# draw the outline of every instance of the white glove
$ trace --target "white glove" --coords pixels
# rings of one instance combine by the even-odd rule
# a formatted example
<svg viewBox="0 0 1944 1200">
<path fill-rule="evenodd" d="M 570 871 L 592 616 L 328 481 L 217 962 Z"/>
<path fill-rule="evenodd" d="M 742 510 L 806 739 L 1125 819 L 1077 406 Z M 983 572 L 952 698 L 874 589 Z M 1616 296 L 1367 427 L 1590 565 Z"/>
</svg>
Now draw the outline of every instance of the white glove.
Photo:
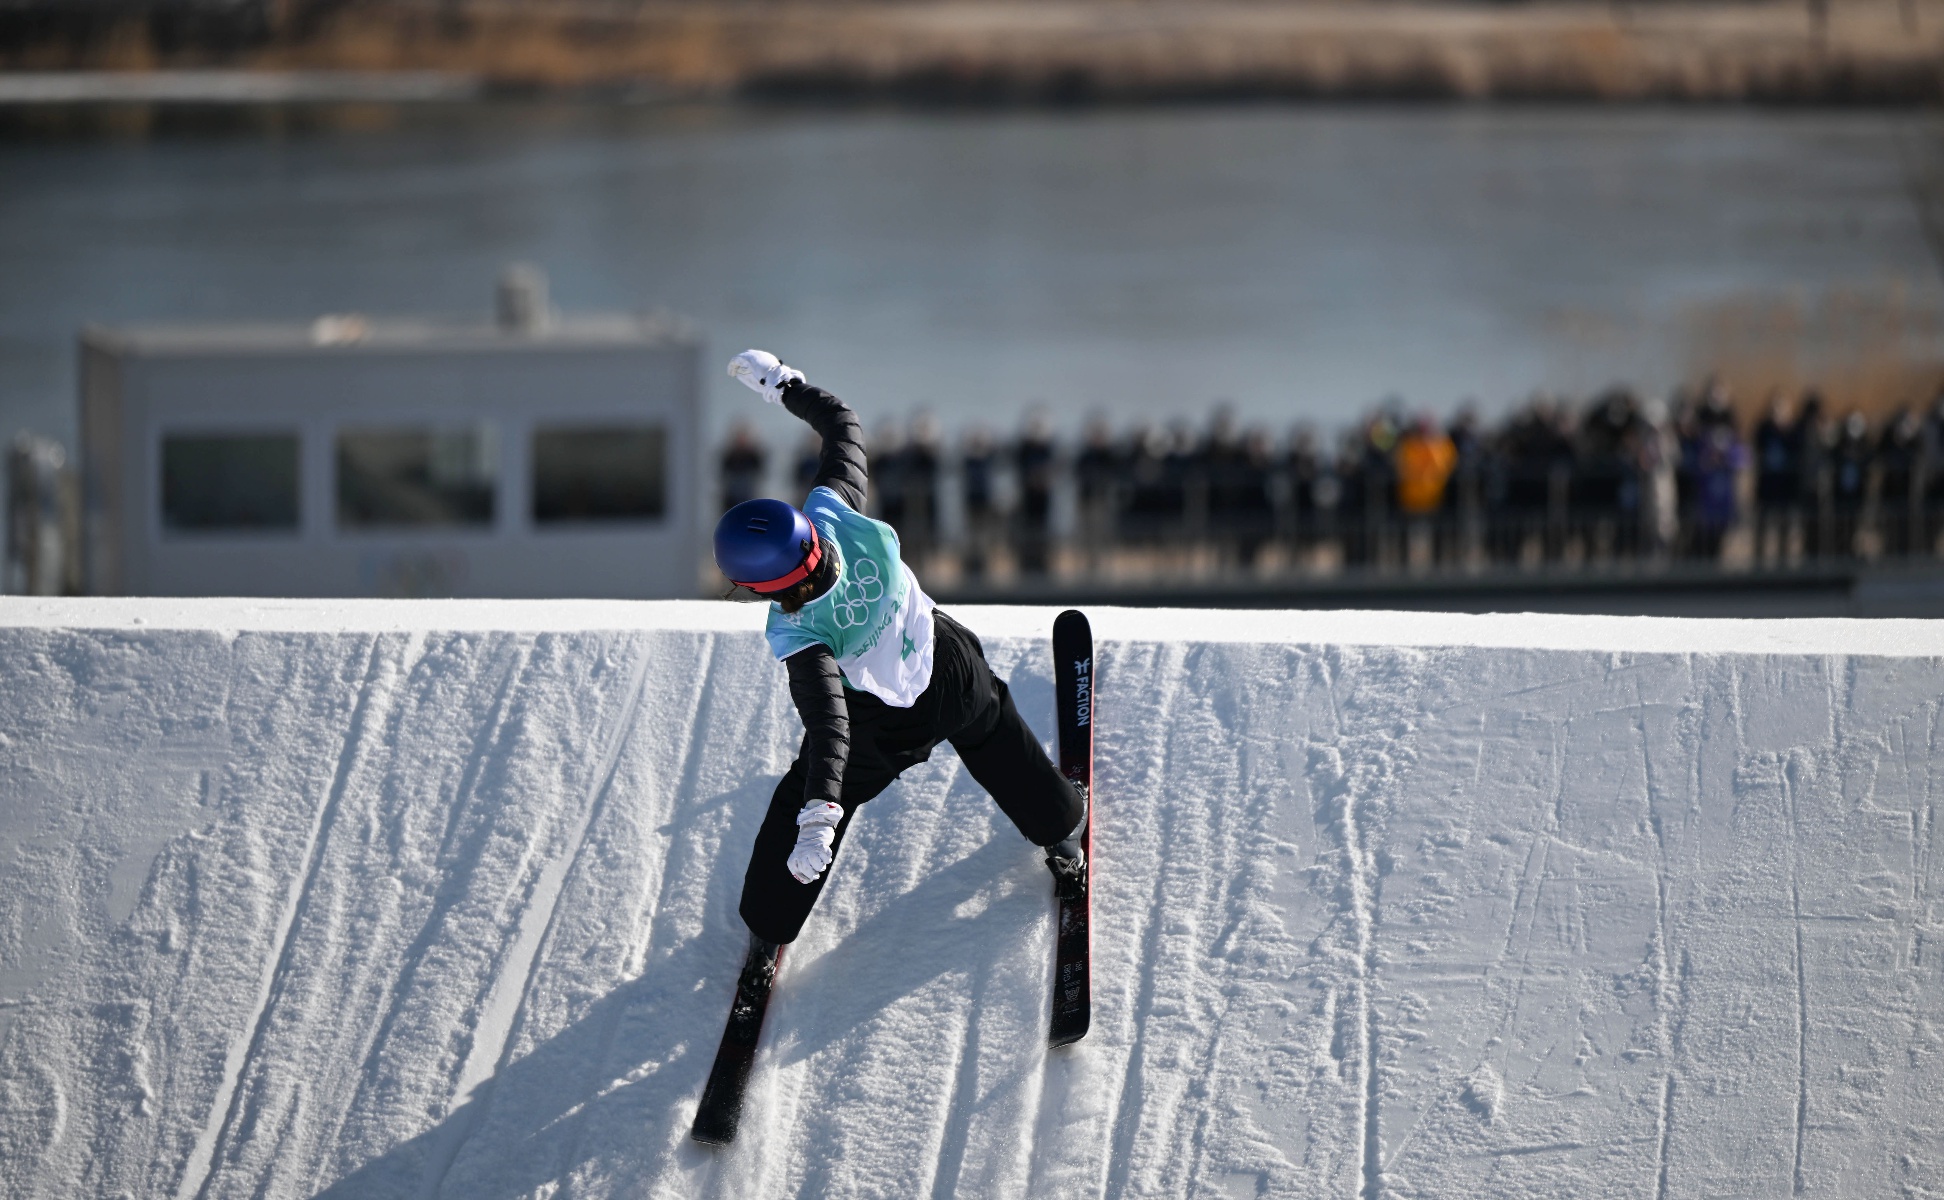
<svg viewBox="0 0 1944 1200">
<path fill-rule="evenodd" d="M 728 373 L 762 396 L 769 403 L 780 404 L 782 388 L 792 380 L 800 382 L 805 379 L 803 373 L 781 363 L 772 353 L 756 349 L 749 349 L 735 356 L 728 365 Z"/>
<path fill-rule="evenodd" d="M 797 818 L 799 833 L 793 850 L 788 859 L 788 869 L 798 882 L 806 885 L 815 881 L 832 861 L 836 826 L 843 819 L 844 811 L 838 804 L 826 801 L 806 805 Z"/>
</svg>

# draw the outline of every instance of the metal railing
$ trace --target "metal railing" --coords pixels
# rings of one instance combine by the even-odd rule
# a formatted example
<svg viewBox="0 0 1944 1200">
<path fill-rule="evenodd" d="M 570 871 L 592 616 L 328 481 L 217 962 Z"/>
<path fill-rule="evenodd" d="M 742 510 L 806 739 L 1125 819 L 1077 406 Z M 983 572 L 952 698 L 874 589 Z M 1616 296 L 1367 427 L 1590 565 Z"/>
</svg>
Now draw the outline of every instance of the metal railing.
<svg viewBox="0 0 1944 1200">
<path fill-rule="evenodd" d="M 1939 562 L 1944 553 L 1944 496 L 1926 496 L 1919 479 L 1899 494 L 1873 484 L 1861 494 L 1841 496 L 1823 480 L 1811 481 L 1807 499 L 1785 504 L 1755 504 L 1752 475 L 1744 472 L 1734 487 L 1739 498 L 1732 515 L 1708 514 L 1692 496 L 1650 503 L 1641 487 L 1620 487 L 1618 504 L 1576 503 L 1573 479 L 1561 475 L 1527 491 L 1526 503 L 1493 502 L 1480 481 L 1455 481 L 1437 511 L 1415 515 L 1397 510 L 1386 484 L 1326 506 L 1304 501 L 1285 478 L 1262 490 L 1250 505 L 1223 504 L 1205 484 L 1190 482 L 1159 505 L 1123 480 L 1085 484 L 1066 472 L 1043 497 L 1014 496 L 1006 503 L 975 508 L 950 495 L 954 478 L 941 471 L 936 488 L 872 510 L 899 529 L 907 558 L 927 581 L 990 592 L 1046 580 L 1135 585 L 1196 580 L 1285 581 L 1479 576 L 1484 574 L 1647 573 L 1678 568 L 1685 574 L 1857 564 Z"/>
</svg>

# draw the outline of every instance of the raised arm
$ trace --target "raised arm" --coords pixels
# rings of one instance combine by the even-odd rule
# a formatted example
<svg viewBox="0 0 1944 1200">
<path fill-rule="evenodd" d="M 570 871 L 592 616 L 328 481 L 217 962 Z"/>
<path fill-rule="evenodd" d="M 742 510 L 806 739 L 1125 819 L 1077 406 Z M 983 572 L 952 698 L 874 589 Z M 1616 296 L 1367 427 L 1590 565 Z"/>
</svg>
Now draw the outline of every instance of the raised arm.
<svg viewBox="0 0 1944 1200">
<path fill-rule="evenodd" d="M 828 487 L 856 511 L 863 511 L 867 492 L 867 462 L 860 422 L 855 412 L 830 392 L 793 379 L 782 388 L 782 403 L 792 414 L 805 421 L 822 439 L 821 457 L 813 486 Z"/>
<path fill-rule="evenodd" d="M 755 391 L 768 402 L 780 404 L 808 424 L 823 440 L 818 472 L 812 486 L 828 487 L 854 509 L 862 512 L 866 503 L 867 481 L 866 458 L 860 423 L 855 412 L 827 391 L 808 385 L 802 373 L 781 363 L 773 354 L 752 348 L 737 355 L 729 362 L 729 374 Z"/>
</svg>

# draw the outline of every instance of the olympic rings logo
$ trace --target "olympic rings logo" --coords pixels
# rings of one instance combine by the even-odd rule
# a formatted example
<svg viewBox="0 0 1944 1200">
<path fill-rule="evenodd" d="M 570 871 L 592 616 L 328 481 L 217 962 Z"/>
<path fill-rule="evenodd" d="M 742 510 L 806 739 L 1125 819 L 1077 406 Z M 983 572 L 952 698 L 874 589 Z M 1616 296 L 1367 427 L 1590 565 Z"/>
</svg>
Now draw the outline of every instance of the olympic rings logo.
<svg viewBox="0 0 1944 1200">
<path fill-rule="evenodd" d="M 846 580 L 834 598 L 833 619 L 839 628 L 849 628 L 865 625 L 871 618 L 872 606 L 884 596 L 884 583 L 877 564 L 869 558 L 860 558 L 851 564 Z"/>
</svg>

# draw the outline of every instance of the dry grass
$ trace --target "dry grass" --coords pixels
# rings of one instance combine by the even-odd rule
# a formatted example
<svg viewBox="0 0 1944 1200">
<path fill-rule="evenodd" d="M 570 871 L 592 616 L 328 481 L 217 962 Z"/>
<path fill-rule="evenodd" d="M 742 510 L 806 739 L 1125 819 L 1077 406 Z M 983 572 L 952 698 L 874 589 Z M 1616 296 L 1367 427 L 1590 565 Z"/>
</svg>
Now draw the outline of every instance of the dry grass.
<svg viewBox="0 0 1944 1200">
<path fill-rule="evenodd" d="M 1277 95 L 1684 100 L 1927 101 L 1944 96 L 1944 0 L 1833 3 L 1826 25 L 1815 27 L 1804 4 L 1623 5 L 1587 4 L 1260 3 L 1123 0 L 880 3 L 455 0 L 440 3 L 356 0 L 321 21 L 289 28 L 240 60 L 267 67 L 434 68 L 475 70 L 505 84 L 549 86 L 644 85 L 684 95 L 750 91 L 904 95 L 924 98 L 1022 100 L 1269 94 Z M 79 45 L 23 47 L 12 65 L 142 66 L 210 61 L 212 54 L 192 47 L 163 57 L 132 25 Z"/>
</svg>

